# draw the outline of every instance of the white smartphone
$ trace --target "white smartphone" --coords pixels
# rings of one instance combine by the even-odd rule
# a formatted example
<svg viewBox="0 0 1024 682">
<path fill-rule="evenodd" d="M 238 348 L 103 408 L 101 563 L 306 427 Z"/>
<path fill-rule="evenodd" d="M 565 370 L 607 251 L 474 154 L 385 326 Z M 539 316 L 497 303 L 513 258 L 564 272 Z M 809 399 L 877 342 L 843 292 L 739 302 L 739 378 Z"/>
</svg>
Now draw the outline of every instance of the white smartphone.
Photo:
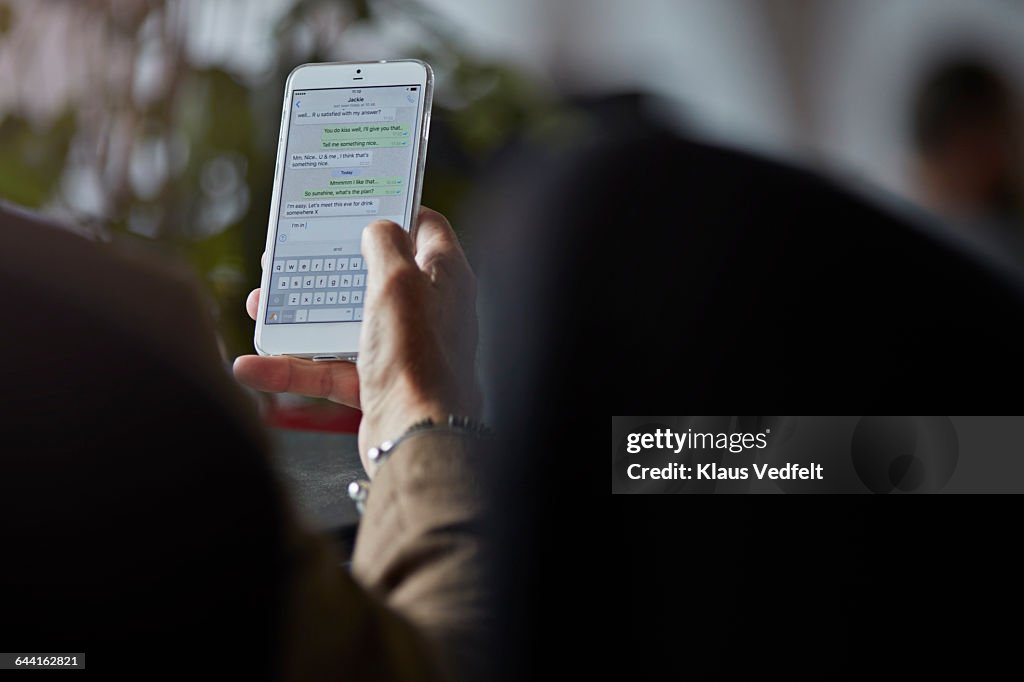
<svg viewBox="0 0 1024 682">
<path fill-rule="evenodd" d="M 413 233 L 419 205 L 426 154 L 433 81 L 431 67 L 418 60 L 308 64 L 297 67 L 287 79 L 254 344 L 260 355 L 289 355 L 320 360 L 353 360 L 357 357 L 367 269 L 360 252 L 361 230 L 375 219 L 390 219 Z"/>
</svg>

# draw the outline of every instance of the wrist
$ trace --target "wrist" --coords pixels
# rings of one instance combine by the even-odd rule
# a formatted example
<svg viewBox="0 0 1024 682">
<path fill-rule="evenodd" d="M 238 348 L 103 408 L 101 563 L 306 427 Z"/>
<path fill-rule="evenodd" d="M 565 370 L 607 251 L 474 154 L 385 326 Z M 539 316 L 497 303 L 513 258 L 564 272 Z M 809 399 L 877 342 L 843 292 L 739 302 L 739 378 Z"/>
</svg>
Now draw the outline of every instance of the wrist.
<svg viewBox="0 0 1024 682">
<path fill-rule="evenodd" d="M 478 417 L 480 408 L 479 392 L 473 381 L 471 389 L 467 391 L 460 380 L 453 380 L 451 372 L 447 368 L 433 367 L 434 371 L 416 371 L 416 367 L 408 367 L 403 371 L 394 372 L 388 386 L 363 396 L 363 416 L 359 432 L 359 446 L 360 456 L 367 473 L 372 477 L 377 467 L 366 458 L 369 449 L 399 437 L 413 424 L 428 419 L 438 424 L 446 422 L 450 414 Z"/>
<path fill-rule="evenodd" d="M 362 434 L 364 424 L 366 433 L 367 446 L 371 447 L 385 440 L 392 440 L 406 431 L 412 424 L 429 418 L 436 422 L 445 420 L 452 411 L 439 403 L 429 402 L 416 402 L 394 407 L 385 413 L 371 416 L 365 414 L 360 429 Z"/>
<path fill-rule="evenodd" d="M 463 415 L 449 414 L 443 422 L 430 417 L 419 420 L 410 425 L 398 437 L 384 441 L 368 450 L 366 457 L 370 464 L 378 470 L 391 455 L 393 451 L 400 448 L 408 440 L 422 434 L 437 433 L 460 436 L 469 436 L 477 438 L 488 438 L 492 432 L 485 424 L 474 418 Z M 358 502 L 358 498 L 352 497 Z"/>
<path fill-rule="evenodd" d="M 438 401 L 410 400 L 388 404 L 387 409 L 364 413 L 359 430 L 359 450 L 361 460 L 368 475 L 372 478 L 376 472 L 377 464 L 368 458 L 369 450 L 385 442 L 397 439 L 415 423 L 430 419 L 437 423 L 443 423 L 452 410 Z"/>
<path fill-rule="evenodd" d="M 410 449 L 408 441 L 419 438 L 429 438 L 428 443 L 404 455 L 405 462 L 390 480 L 392 486 L 397 481 L 415 481 L 415 488 L 422 488 L 426 471 L 443 472 L 445 479 L 453 475 L 456 479 L 468 476 L 467 481 L 473 478 L 472 468 L 466 468 L 468 464 L 466 457 L 475 451 L 471 445 L 467 448 L 465 439 L 488 440 L 492 432 L 488 426 L 472 417 L 449 414 L 442 423 L 430 417 L 414 422 L 396 438 L 387 440 L 369 449 L 366 457 L 377 472 L 386 467 L 386 463 L 395 451 Z M 362 516 L 371 490 L 371 482 L 364 480 L 354 480 L 349 483 L 348 494 Z M 437 438 L 443 439 L 444 446 L 439 446 Z M 460 470 L 464 473 L 455 473 Z"/>
</svg>

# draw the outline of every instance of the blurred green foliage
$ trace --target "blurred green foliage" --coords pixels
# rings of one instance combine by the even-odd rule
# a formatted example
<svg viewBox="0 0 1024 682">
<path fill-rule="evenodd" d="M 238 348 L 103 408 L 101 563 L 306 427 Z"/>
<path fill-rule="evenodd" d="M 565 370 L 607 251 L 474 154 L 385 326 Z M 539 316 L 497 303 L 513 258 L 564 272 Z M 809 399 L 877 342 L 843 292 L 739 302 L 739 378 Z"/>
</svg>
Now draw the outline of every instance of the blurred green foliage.
<svg viewBox="0 0 1024 682">
<path fill-rule="evenodd" d="M 24 206 L 36 208 L 43 206 L 56 191 L 75 130 L 75 114 L 69 109 L 47 126 L 38 129 L 23 117 L 8 116 L 0 122 L 0 193 L 4 198 Z"/>
<path fill-rule="evenodd" d="M 286 75 L 299 63 L 331 60 L 347 31 L 384 21 L 380 9 L 401 13 L 423 31 L 422 47 L 402 56 L 421 58 L 434 66 L 438 77 L 424 203 L 448 213 L 457 209 L 483 159 L 524 128 L 556 111 L 558 105 L 515 69 L 471 58 L 462 51 L 444 21 L 410 0 L 297 0 L 279 21 L 265 48 L 274 55 L 270 72 L 256 79 L 232 72 L 229 66 L 193 63 L 175 35 L 166 2 L 138 0 L 133 12 L 115 11 L 117 3 L 95 2 L 76 7 L 106 21 L 114 34 L 126 36 L 140 54 L 152 40 L 165 41 L 164 52 L 174 57 L 174 67 L 156 96 L 140 104 L 124 92 L 110 93 L 102 82 L 90 94 L 102 114 L 130 132 L 128 173 L 111 179 L 109 160 L 101 155 L 91 161 L 91 177 L 97 179 L 102 199 L 99 214 L 81 215 L 82 220 L 98 221 L 122 238 L 146 240 L 186 258 L 207 285 L 226 349 L 232 355 L 252 351 L 252 324 L 241 306 L 247 291 L 259 283 L 260 257 L 265 241 L 273 177 L 281 99 Z M 77 139 L 86 149 L 110 141 L 110 131 L 89 139 L 87 120 L 71 106 L 49 123 L 32 124 L 16 110 L 0 115 L 0 197 L 31 207 L 78 210 L 68 188 L 73 170 L 90 163 L 72 153 Z M 0 33 L 19 29 L 10 6 L 0 0 Z"/>
</svg>

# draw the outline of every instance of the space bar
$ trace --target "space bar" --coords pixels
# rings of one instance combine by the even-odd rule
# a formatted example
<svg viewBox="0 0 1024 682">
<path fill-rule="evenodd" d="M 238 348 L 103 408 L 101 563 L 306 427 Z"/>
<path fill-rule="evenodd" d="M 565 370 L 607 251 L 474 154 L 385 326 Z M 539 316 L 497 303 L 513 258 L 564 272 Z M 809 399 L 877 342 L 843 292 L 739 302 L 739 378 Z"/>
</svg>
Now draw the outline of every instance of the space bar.
<svg viewBox="0 0 1024 682">
<path fill-rule="evenodd" d="M 308 322 L 348 321 L 353 321 L 353 308 L 315 308 L 308 311 Z"/>
</svg>

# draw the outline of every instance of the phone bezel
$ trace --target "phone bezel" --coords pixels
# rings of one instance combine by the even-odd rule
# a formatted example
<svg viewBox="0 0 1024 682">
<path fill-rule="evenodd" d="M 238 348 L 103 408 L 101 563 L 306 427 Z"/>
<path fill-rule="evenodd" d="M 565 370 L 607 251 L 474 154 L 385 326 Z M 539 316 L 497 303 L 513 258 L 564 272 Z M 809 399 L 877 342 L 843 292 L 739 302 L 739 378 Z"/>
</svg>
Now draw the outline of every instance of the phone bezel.
<svg viewBox="0 0 1024 682">
<path fill-rule="evenodd" d="M 363 86 L 418 85 L 424 89 L 417 117 L 421 133 L 416 136 L 414 153 L 415 163 L 413 195 L 405 225 L 415 238 L 416 219 L 420 203 L 428 137 L 434 75 L 429 65 L 419 60 L 398 60 L 393 61 L 316 63 L 299 65 L 289 74 L 285 88 L 265 251 L 269 261 L 277 238 L 278 220 L 286 161 L 287 139 L 290 123 L 292 98 L 295 90 L 322 88 L 351 88 Z M 260 296 L 253 346 L 261 356 L 284 355 L 327 360 L 356 360 L 362 323 L 354 322 L 304 324 L 265 324 L 268 296 Z M 268 261 L 261 277 L 262 291 L 269 291 L 271 272 Z"/>
</svg>

